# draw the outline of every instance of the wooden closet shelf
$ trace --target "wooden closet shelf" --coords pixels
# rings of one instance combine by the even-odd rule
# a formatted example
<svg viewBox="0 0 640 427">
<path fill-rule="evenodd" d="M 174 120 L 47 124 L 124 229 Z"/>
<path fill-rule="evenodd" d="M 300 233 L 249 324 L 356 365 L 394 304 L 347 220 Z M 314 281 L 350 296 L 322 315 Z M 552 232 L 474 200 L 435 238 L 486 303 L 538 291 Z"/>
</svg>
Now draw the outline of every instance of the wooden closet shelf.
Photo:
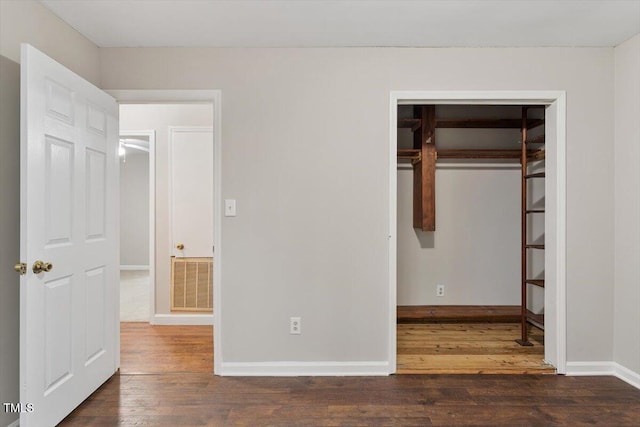
<svg viewBox="0 0 640 427">
<path fill-rule="evenodd" d="M 421 127 L 421 121 L 420 119 L 408 118 L 402 118 L 398 120 L 397 128 L 410 128 L 414 132 Z"/>
<path fill-rule="evenodd" d="M 438 159 L 520 159 L 521 155 L 521 150 L 479 149 L 444 149 L 436 151 Z M 414 158 L 419 159 L 421 153 L 421 149 L 397 149 L 398 160 L 405 160 Z M 533 155 L 537 152 L 531 151 L 531 155 Z"/>
<path fill-rule="evenodd" d="M 517 129 L 521 128 L 522 121 L 519 119 L 475 119 L 473 118 L 463 119 L 440 118 L 436 120 L 436 128 L 488 128 Z M 399 118 L 397 124 L 397 128 L 411 128 L 412 131 L 415 131 L 421 127 L 421 120 L 413 118 Z M 531 119 L 527 121 L 528 130 L 544 124 L 544 119 Z M 527 141 L 528 144 L 533 143 L 544 143 L 544 136 Z"/>
<path fill-rule="evenodd" d="M 437 155 L 439 159 L 519 159 L 521 154 L 521 150 L 509 150 L 487 149 L 444 149 L 442 150 L 437 150 Z"/>
<path fill-rule="evenodd" d="M 534 313 L 527 309 L 529 285 L 537 286 L 543 289 L 545 288 L 545 282 L 543 278 L 535 279 L 527 279 L 529 249 L 545 250 L 545 243 L 526 243 L 528 227 L 527 214 L 544 213 L 544 208 L 527 208 L 528 193 L 527 179 L 546 177 L 545 172 L 528 172 L 528 163 L 545 159 L 546 154 L 543 148 L 545 141 L 544 134 L 532 138 L 528 136 L 528 129 L 534 128 L 544 124 L 544 119 L 531 120 L 527 115 L 528 106 L 524 106 L 522 110 L 521 131 L 520 143 L 523 156 L 520 162 L 522 175 L 521 202 L 521 212 L 522 216 L 521 227 L 522 236 L 521 241 L 521 310 L 521 337 L 515 341 L 522 346 L 529 346 L 533 344 L 528 340 L 529 332 L 528 324 L 544 330 L 544 315 Z M 536 148 L 532 153 L 529 146 L 531 144 Z"/>
<path fill-rule="evenodd" d="M 540 173 L 535 173 L 529 174 L 524 176 L 525 179 L 538 178 L 543 178 L 545 177 L 545 173 L 543 172 L 538 172 Z"/>
<path fill-rule="evenodd" d="M 419 164 L 422 161 L 421 156 L 414 157 L 404 156 L 398 156 L 397 161 L 399 163 L 409 163 L 409 162 L 413 165 Z"/>
<path fill-rule="evenodd" d="M 546 158 L 546 151 L 544 150 L 538 150 L 531 152 L 527 157 L 527 161 L 530 162 L 536 161 L 543 160 Z"/>
<path fill-rule="evenodd" d="M 421 151 L 420 149 L 398 149 L 397 152 L 398 156 L 411 156 L 418 155 L 422 152 Z"/>
<path fill-rule="evenodd" d="M 535 326 L 543 330 L 544 330 L 544 314 L 536 314 L 532 312 L 528 309 L 526 317 L 528 322 L 534 326 Z"/>
<path fill-rule="evenodd" d="M 545 142 L 545 135 L 543 134 L 536 137 L 531 138 L 526 140 L 527 145 L 532 144 L 544 144 Z"/>
<path fill-rule="evenodd" d="M 543 244 L 528 244 L 524 246 L 526 247 L 524 248 L 531 249 L 538 249 L 542 250 L 545 249 L 545 245 Z"/>
<path fill-rule="evenodd" d="M 416 163 L 421 161 L 421 150 L 417 149 L 397 149 L 397 162 L 409 161 L 415 164 Z"/>
<path fill-rule="evenodd" d="M 544 279 L 527 279 L 529 280 L 525 280 L 525 283 L 541 287 L 543 287 L 544 289 L 545 283 Z"/>
<path fill-rule="evenodd" d="M 515 129 L 520 129 L 522 124 L 522 119 L 484 119 L 472 118 L 462 119 L 436 118 L 436 128 L 492 128 Z M 527 120 L 527 128 L 532 128 L 544 123 L 544 120 L 538 119 Z"/>
<path fill-rule="evenodd" d="M 545 123 L 544 119 L 537 119 L 533 120 L 528 120 L 527 123 L 527 129 L 532 129 L 545 124 Z"/>
</svg>

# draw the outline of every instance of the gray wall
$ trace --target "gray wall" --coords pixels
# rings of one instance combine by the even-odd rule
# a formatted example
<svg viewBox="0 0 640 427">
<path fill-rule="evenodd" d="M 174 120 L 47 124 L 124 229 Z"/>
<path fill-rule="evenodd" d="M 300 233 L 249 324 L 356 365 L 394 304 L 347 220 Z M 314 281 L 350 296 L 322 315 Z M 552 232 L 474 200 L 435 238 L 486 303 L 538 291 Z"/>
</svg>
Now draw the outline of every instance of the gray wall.
<svg viewBox="0 0 640 427">
<path fill-rule="evenodd" d="M 149 154 L 143 151 L 127 148 L 125 156 L 120 158 L 120 234 L 121 238 L 120 247 L 120 264 L 124 266 L 149 266 Z"/>
<path fill-rule="evenodd" d="M 290 361 L 385 361 L 389 351 L 388 227 L 389 215 L 389 90 L 567 90 L 567 235 L 568 361 L 613 360 L 613 288 L 602 284 L 613 283 L 613 146 L 606 143 L 613 137 L 613 48 L 432 49 L 327 49 L 101 48 L 101 76 L 104 89 L 166 89 L 213 88 L 222 89 L 222 198 L 237 198 L 238 217 L 223 219 L 223 356 L 225 362 Z M 302 316 L 305 333 L 293 337 L 288 334 L 288 317 Z"/>
<path fill-rule="evenodd" d="M 640 375 L 640 166 L 640 34 L 615 48 L 615 71 L 616 75 L 615 96 L 615 237 L 615 278 L 614 361 Z"/>
<path fill-rule="evenodd" d="M 20 207 L 20 107 L 20 65 L 0 55 L 0 262 L 0 404 L 6 402 L 18 402 L 19 394 L 18 381 L 19 361 L 19 275 L 13 271 L 13 265 L 20 261 L 20 239 L 19 235 Z M 14 414 L 5 414 L 4 408 L 0 408 L 0 426 L 8 425 L 18 417 Z"/>
<path fill-rule="evenodd" d="M 0 5 L 0 54 L 16 62 L 20 62 L 20 43 L 29 43 L 46 54 L 97 86 L 100 82 L 99 51 L 98 47 L 51 12 L 38 1 L 30 0 L 1 0 Z"/>
<path fill-rule="evenodd" d="M 203 104 L 175 104 L 171 105 L 155 104 L 135 104 L 133 105 L 120 105 L 120 129 L 124 131 L 137 130 L 148 130 L 152 129 L 156 131 L 155 187 L 155 221 L 156 257 L 155 261 L 156 275 L 155 279 L 156 287 L 156 314 L 170 314 L 170 262 L 171 250 L 169 211 L 169 155 L 168 130 L 169 126 L 213 126 L 213 111 L 211 105 Z"/>
<path fill-rule="evenodd" d="M 436 232 L 424 232 L 414 229 L 412 223 L 413 170 L 405 167 L 398 169 L 398 305 L 518 305 L 520 300 L 520 166 L 508 168 L 463 165 L 459 164 L 439 164 L 436 171 Z M 436 297 L 436 284 L 445 284 L 445 297 Z"/>
</svg>

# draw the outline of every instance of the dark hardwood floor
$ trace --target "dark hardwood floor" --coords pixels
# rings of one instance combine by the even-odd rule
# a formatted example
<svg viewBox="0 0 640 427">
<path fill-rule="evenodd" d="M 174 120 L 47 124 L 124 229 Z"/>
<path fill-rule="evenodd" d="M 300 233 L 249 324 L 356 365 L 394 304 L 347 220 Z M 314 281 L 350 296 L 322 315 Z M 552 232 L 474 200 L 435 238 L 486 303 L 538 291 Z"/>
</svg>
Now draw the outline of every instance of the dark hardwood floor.
<svg viewBox="0 0 640 427">
<path fill-rule="evenodd" d="M 60 426 L 172 426 L 430 426 L 570 426 L 593 425 L 612 427 L 625 426 L 640 426 L 640 391 L 615 377 L 569 377 L 554 375 L 401 375 L 386 377 L 218 377 L 211 373 L 211 327 L 153 327 L 143 324 L 129 324 L 122 327 L 122 371 L 111 378 L 62 422 Z M 175 358 L 163 353 L 176 349 Z"/>
<path fill-rule="evenodd" d="M 640 391 L 614 377 L 569 377 L 549 375 L 408 375 L 385 377 L 293 377 L 277 378 L 255 377 L 217 377 L 210 374 L 162 374 L 158 375 L 116 375 L 62 422 L 62 426 L 333 426 L 446 426 L 463 425 L 506 426 L 578 426 L 582 425 L 617 426 L 640 426 Z"/>
</svg>

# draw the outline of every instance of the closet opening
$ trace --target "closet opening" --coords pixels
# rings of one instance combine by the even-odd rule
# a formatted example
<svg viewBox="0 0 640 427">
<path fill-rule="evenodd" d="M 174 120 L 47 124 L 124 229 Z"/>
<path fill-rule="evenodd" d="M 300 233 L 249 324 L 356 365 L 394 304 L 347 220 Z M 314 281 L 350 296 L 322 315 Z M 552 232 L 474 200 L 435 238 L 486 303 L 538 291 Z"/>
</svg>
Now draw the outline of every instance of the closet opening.
<svg viewBox="0 0 640 427">
<path fill-rule="evenodd" d="M 545 356 L 545 290 L 545 269 L 550 260 L 545 254 L 547 184 L 545 171 L 548 142 L 545 136 L 547 104 L 451 105 L 408 103 L 397 106 L 397 214 L 396 303 L 397 373 L 555 373 L 556 369 Z"/>
</svg>

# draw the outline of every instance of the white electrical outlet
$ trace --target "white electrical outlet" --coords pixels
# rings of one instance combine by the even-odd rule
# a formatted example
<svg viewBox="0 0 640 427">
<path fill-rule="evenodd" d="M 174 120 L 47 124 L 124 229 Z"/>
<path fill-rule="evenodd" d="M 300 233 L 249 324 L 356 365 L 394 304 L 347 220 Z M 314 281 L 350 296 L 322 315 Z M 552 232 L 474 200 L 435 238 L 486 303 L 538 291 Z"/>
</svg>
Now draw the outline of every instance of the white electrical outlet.
<svg viewBox="0 0 640 427">
<path fill-rule="evenodd" d="M 291 317 L 290 320 L 290 334 L 301 334 L 301 318 L 299 317 Z"/>
<path fill-rule="evenodd" d="M 438 297 L 442 297 L 444 296 L 445 286 L 441 284 L 438 284 L 436 287 L 436 296 Z"/>
<path fill-rule="evenodd" d="M 224 216 L 227 217 L 235 217 L 236 215 L 236 200 L 234 199 L 225 199 L 224 202 Z"/>
</svg>

